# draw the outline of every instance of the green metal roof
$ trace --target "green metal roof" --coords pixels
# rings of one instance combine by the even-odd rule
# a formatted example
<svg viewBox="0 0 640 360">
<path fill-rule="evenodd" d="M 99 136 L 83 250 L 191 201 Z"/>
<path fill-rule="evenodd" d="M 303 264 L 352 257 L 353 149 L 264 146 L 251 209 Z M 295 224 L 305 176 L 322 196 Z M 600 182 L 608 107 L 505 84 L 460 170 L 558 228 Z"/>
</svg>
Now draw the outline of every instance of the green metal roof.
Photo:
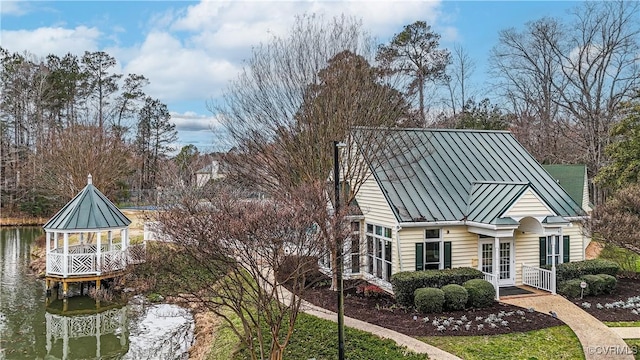
<svg viewBox="0 0 640 360">
<path fill-rule="evenodd" d="M 466 220 L 481 223 L 493 223 L 504 214 L 504 213 L 529 187 L 528 183 L 487 182 L 477 182 L 472 185 L 468 208 L 466 212 Z"/>
<path fill-rule="evenodd" d="M 584 196 L 584 188 L 585 180 L 587 175 L 586 170 L 586 166 L 581 164 L 575 165 L 566 165 L 554 164 L 552 165 L 543 165 L 544 169 L 554 178 L 559 181 L 560 185 L 562 186 L 575 202 L 581 205 L 583 204 Z"/>
<path fill-rule="evenodd" d="M 379 129 L 362 127 L 354 130 L 354 137 L 361 147 L 366 145 L 365 139 L 371 139 L 372 131 L 384 134 L 383 145 L 372 155 L 366 155 L 374 177 L 379 184 L 398 222 L 460 221 L 472 217 L 491 224 L 509 220 L 497 220 L 499 210 L 513 201 L 526 183 L 559 216 L 569 217 L 585 215 L 580 206 L 518 142 L 511 133 L 503 131 L 421 129 Z M 479 192 L 487 195 L 481 197 Z"/>
<path fill-rule="evenodd" d="M 44 230 L 74 230 L 95 229 L 122 228 L 128 226 L 131 222 L 113 203 L 92 184 L 91 175 L 89 175 L 88 184 L 68 203 L 44 225 Z"/>
</svg>

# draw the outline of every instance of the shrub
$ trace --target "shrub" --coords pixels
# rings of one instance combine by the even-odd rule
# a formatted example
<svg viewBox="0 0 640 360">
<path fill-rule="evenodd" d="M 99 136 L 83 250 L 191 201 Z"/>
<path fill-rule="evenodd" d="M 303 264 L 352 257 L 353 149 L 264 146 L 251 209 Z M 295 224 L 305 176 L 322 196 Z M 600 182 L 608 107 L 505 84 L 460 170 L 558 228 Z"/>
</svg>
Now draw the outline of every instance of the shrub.
<svg viewBox="0 0 640 360">
<path fill-rule="evenodd" d="M 433 313 L 442 312 L 444 301 L 445 303 L 445 296 L 444 292 L 440 289 L 436 288 L 421 288 L 416 290 L 414 295 L 415 299 L 415 307 L 418 312 L 423 313 Z"/>
<path fill-rule="evenodd" d="M 617 285 L 617 281 L 616 277 L 606 274 L 599 274 L 597 276 L 599 277 L 603 280 L 604 284 L 604 290 L 603 290 L 605 294 L 612 294 L 615 289 Z"/>
<path fill-rule="evenodd" d="M 364 287 L 363 292 L 363 293 L 365 297 L 378 298 L 385 294 L 385 291 L 379 287 L 375 285 L 368 285 Z"/>
<path fill-rule="evenodd" d="M 568 298 L 577 298 L 581 296 L 582 290 L 580 285 L 583 280 L 579 279 L 573 279 L 565 281 L 559 282 L 557 286 L 557 293 L 564 296 Z M 584 295 L 588 295 L 589 291 L 588 282 L 587 284 L 587 288 L 584 289 Z"/>
<path fill-rule="evenodd" d="M 605 288 L 605 284 L 604 280 L 600 277 L 596 275 L 583 275 L 580 279 L 584 281 L 588 284 L 589 295 L 600 295 L 604 293 Z"/>
<path fill-rule="evenodd" d="M 601 259 L 594 259 L 592 260 L 588 260 L 573 262 L 559 264 L 557 267 L 557 281 L 560 282 L 579 278 L 585 275 L 607 274 L 612 276 L 616 276 L 620 269 L 619 265 L 612 261 Z M 548 265 L 546 268 L 550 268 Z"/>
<path fill-rule="evenodd" d="M 467 304 L 472 307 L 477 308 L 487 307 L 493 304 L 496 294 L 495 289 L 491 283 L 485 280 L 481 279 L 471 279 L 473 280 L 466 281 L 463 285 L 468 293 L 468 300 Z"/>
<path fill-rule="evenodd" d="M 471 279 L 483 279 L 483 273 L 477 269 L 466 267 L 440 270 L 431 270 L 404 272 L 397 273 L 392 276 L 391 281 L 396 300 L 399 304 L 408 307 L 414 306 L 414 293 L 416 289 L 428 287 L 440 288 L 449 284 L 456 284 L 461 285 L 465 282 Z"/>
<path fill-rule="evenodd" d="M 445 298 L 444 307 L 449 310 L 463 310 L 465 307 L 468 300 L 468 293 L 466 289 L 462 286 L 457 284 L 450 284 L 442 287 L 442 290 L 444 293 Z"/>
</svg>

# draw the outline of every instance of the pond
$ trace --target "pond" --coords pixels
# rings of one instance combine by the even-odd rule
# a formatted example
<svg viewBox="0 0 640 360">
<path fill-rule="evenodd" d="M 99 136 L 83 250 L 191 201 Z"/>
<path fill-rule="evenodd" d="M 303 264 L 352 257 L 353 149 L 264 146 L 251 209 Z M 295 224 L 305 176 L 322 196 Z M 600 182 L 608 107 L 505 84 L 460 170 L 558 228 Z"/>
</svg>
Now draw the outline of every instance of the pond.
<svg viewBox="0 0 640 360">
<path fill-rule="evenodd" d="M 0 228 L 0 360 L 11 359 L 186 359 L 188 349 L 193 340 L 193 318 L 189 312 L 178 306 L 166 304 L 150 305 L 140 298 L 135 298 L 127 304 L 113 304 L 97 303 L 87 296 L 73 296 L 66 301 L 58 300 L 55 296 L 47 297 L 44 281 L 33 275 L 29 269 L 31 247 L 35 240 L 42 232 L 42 228 Z"/>
</svg>

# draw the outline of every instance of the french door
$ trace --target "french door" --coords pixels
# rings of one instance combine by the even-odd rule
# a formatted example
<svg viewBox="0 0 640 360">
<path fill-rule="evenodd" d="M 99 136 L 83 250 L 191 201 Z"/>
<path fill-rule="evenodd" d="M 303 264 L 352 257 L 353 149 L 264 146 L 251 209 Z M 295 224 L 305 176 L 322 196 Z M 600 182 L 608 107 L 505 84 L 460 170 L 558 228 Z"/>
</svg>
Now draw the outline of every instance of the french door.
<svg viewBox="0 0 640 360">
<path fill-rule="evenodd" d="M 514 244 L 512 238 L 499 241 L 498 258 L 499 286 L 510 286 L 515 285 L 515 267 Z M 479 253 L 480 251 L 479 258 L 480 258 L 479 269 L 484 272 L 494 274 L 494 263 L 493 259 L 494 247 L 494 241 L 486 239 L 480 242 Z"/>
</svg>

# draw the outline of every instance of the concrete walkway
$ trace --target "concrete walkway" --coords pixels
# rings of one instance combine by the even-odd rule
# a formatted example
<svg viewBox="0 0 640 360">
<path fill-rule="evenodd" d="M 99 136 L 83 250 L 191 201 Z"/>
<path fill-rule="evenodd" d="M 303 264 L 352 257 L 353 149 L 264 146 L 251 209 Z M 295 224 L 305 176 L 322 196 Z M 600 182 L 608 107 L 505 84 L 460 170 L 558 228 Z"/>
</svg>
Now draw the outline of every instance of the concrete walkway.
<svg viewBox="0 0 640 360">
<path fill-rule="evenodd" d="M 429 359 L 444 360 L 462 360 L 454 355 L 428 344 L 414 338 L 395 331 L 372 324 L 356 319 L 345 316 L 344 321 L 345 326 L 357 329 L 374 334 L 382 338 L 390 339 L 396 342 L 397 344 L 417 353 L 423 353 L 428 355 Z M 308 314 L 327 320 L 337 322 L 337 313 L 316 306 L 303 300 L 302 307 L 302 311 Z"/>
<path fill-rule="evenodd" d="M 609 328 L 621 337 L 621 338 L 626 339 L 640 339 L 640 327 L 611 327 Z"/>
<path fill-rule="evenodd" d="M 571 302 L 559 295 L 550 295 L 500 299 L 502 302 L 525 308 L 532 308 L 539 312 L 548 314 L 552 311 L 556 313 L 558 318 L 570 327 L 574 332 L 582 345 L 586 360 L 603 360 L 607 359 L 618 360 L 634 360 L 631 348 L 627 345 L 619 334 Z"/>
</svg>

